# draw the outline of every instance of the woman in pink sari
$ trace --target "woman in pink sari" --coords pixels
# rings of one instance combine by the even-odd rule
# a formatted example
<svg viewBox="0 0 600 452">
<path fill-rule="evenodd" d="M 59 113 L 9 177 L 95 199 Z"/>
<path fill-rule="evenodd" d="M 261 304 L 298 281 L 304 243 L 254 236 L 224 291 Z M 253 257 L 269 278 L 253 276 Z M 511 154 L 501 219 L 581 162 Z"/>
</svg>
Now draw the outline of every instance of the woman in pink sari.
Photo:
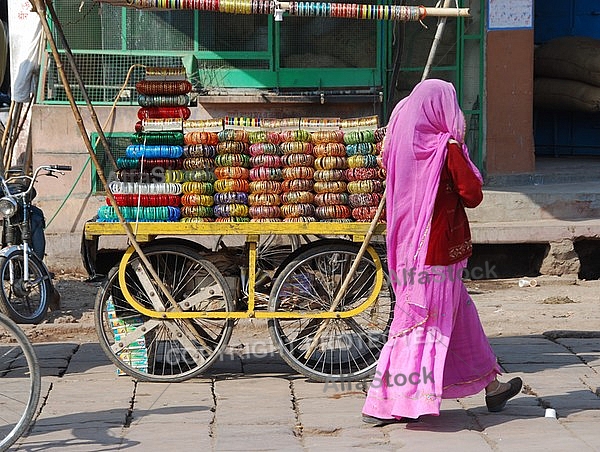
<svg viewBox="0 0 600 452">
<path fill-rule="evenodd" d="M 482 200 L 482 177 L 471 161 L 464 143 L 465 118 L 458 104 L 453 84 L 440 80 L 425 80 L 417 85 L 409 96 L 401 101 L 394 109 L 387 128 L 383 159 L 387 170 L 386 193 L 388 266 L 396 298 L 394 317 L 387 342 L 382 350 L 375 375 L 363 408 L 363 421 L 380 425 L 398 421 L 403 418 L 415 419 L 422 415 L 439 415 L 442 398 L 461 398 L 486 390 L 486 404 L 489 411 L 501 411 L 509 399 L 521 391 L 522 382 L 519 377 L 503 384 L 496 380 L 501 371 L 481 324 L 475 307 L 460 277 L 472 250 L 468 220 L 463 207 L 476 207 Z"/>
</svg>

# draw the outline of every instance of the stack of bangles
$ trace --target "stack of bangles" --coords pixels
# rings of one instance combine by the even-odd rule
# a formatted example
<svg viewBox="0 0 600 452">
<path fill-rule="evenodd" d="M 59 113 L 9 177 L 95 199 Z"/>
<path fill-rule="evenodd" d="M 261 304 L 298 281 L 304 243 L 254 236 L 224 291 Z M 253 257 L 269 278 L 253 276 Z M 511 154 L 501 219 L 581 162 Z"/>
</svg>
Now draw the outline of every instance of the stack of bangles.
<svg viewBox="0 0 600 452">
<path fill-rule="evenodd" d="M 341 130 L 324 130 L 322 131 L 316 131 L 311 133 L 312 142 L 317 146 L 325 143 L 329 144 L 340 143 L 344 143 L 344 132 Z"/>
<path fill-rule="evenodd" d="M 282 164 L 282 159 L 280 156 L 276 155 L 262 154 L 252 156 L 249 160 L 249 163 L 252 168 L 259 167 L 280 168 Z M 286 164 L 286 166 L 294 166 L 292 165 Z"/>
<path fill-rule="evenodd" d="M 328 170 L 316 170 L 314 173 L 314 181 L 341 181 L 345 179 L 345 174 L 344 170 L 340 169 L 332 169 Z"/>
<path fill-rule="evenodd" d="M 126 182 L 113 182 L 115 181 L 109 183 L 109 188 L 112 193 L 139 194 L 169 194 L 178 195 L 182 193 L 182 186 L 178 183 L 148 183 Z"/>
<path fill-rule="evenodd" d="M 249 146 L 249 154 L 254 157 L 260 155 L 281 155 L 282 151 L 280 145 L 273 143 L 256 143 Z"/>
<path fill-rule="evenodd" d="M 336 157 L 346 157 L 346 146 L 341 143 L 328 143 L 324 144 L 319 144 L 315 145 L 313 149 L 313 153 L 315 157 L 325 157 L 329 156 Z"/>
<path fill-rule="evenodd" d="M 252 131 L 248 133 L 248 139 L 251 144 L 268 143 L 274 144 L 276 145 L 281 143 L 282 139 L 281 135 L 279 133 L 270 131 L 258 130 L 260 131 Z"/>
<path fill-rule="evenodd" d="M 316 217 L 322 220 L 345 220 L 351 218 L 351 209 L 346 205 L 337 204 L 333 205 L 320 206 L 316 207 L 315 213 Z"/>
<path fill-rule="evenodd" d="M 184 144 L 189 145 L 199 144 L 216 146 L 219 142 L 219 138 L 216 132 L 212 132 L 204 131 L 195 131 L 191 132 L 187 132 L 184 136 Z"/>
<path fill-rule="evenodd" d="M 313 167 L 315 159 L 313 155 L 309 154 L 297 154 L 293 153 L 291 154 L 286 154 L 280 157 L 280 161 L 283 166 L 288 167 L 300 167 L 298 166 Z"/>
<path fill-rule="evenodd" d="M 149 133 L 139 132 L 132 134 L 131 139 L 133 144 L 157 145 L 159 144 L 182 145 L 184 144 L 184 135 L 182 132 L 168 131 L 163 132 L 157 132 Z"/>
<path fill-rule="evenodd" d="M 347 164 L 349 168 L 374 168 L 378 167 L 377 160 L 377 156 L 373 155 L 354 155 L 356 156 L 351 156 L 347 158 Z"/>
<path fill-rule="evenodd" d="M 171 169 L 179 169 L 183 168 L 183 161 L 179 159 L 159 158 L 151 159 L 131 158 L 125 157 L 119 157 L 117 160 L 117 166 L 121 169 L 135 169 L 140 170 L 143 165 L 145 172 L 154 173 L 154 168 Z"/>
<path fill-rule="evenodd" d="M 190 99 L 188 95 L 184 94 L 174 95 L 144 95 L 142 94 L 138 96 L 138 103 L 142 108 L 155 107 L 183 107 L 189 104 Z M 153 117 L 155 118 L 160 117 L 164 118 L 183 117 L 185 116 L 176 114 L 171 116 L 143 116 L 149 118 Z M 143 119 L 143 118 L 138 115 L 139 119 Z M 188 113 L 187 117 L 191 116 Z"/>
<path fill-rule="evenodd" d="M 346 158 L 342 157 L 327 156 L 325 157 L 320 157 L 315 160 L 314 164 L 315 170 L 332 170 L 337 169 L 342 170 L 347 168 L 347 162 Z"/>
<path fill-rule="evenodd" d="M 214 201 L 213 196 L 209 195 L 205 195 L 193 193 L 191 194 L 186 194 L 182 195 L 181 200 L 182 205 L 187 206 L 210 206 L 214 205 Z"/>
<path fill-rule="evenodd" d="M 251 194 L 278 194 L 282 192 L 282 182 L 278 181 L 270 180 L 260 180 L 256 181 L 249 182 L 249 190 Z M 312 184 L 311 187 L 312 190 Z"/>
<path fill-rule="evenodd" d="M 315 214 L 315 208 L 313 204 L 282 204 L 280 208 L 283 217 L 285 222 L 289 218 L 310 217 L 314 218 Z"/>
<path fill-rule="evenodd" d="M 314 175 L 314 169 L 311 167 L 298 166 L 296 167 L 284 167 L 282 170 L 282 176 L 284 180 L 299 179 L 313 179 Z"/>
<path fill-rule="evenodd" d="M 314 196 L 315 196 L 312 192 L 308 191 L 288 191 L 290 192 L 285 192 L 281 194 L 281 202 L 284 204 L 312 204 L 314 200 Z"/>
<path fill-rule="evenodd" d="M 201 182 L 190 181 L 182 183 L 182 192 L 185 194 L 194 194 L 213 195 L 215 191 L 214 190 L 214 184 L 211 182 Z"/>
<path fill-rule="evenodd" d="M 366 207 L 358 207 L 352 209 L 352 217 L 357 221 L 365 222 L 369 222 L 373 220 L 378 209 L 378 207 L 370 207 L 364 206 Z M 385 221 L 386 215 L 384 208 L 380 217 L 380 221 Z"/>
<path fill-rule="evenodd" d="M 377 168 L 366 168 L 360 167 L 358 168 L 349 168 L 344 171 L 344 176 L 347 181 L 365 180 L 372 179 L 379 179 L 381 170 Z"/>
<path fill-rule="evenodd" d="M 357 193 L 348 195 L 348 203 L 351 208 L 364 207 L 377 207 L 381 201 L 382 197 L 382 193 Z"/>
<path fill-rule="evenodd" d="M 183 160 L 183 165 L 182 165 L 185 170 L 191 170 L 202 169 L 214 172 L 215 168 L 215 160 L 207 157 L 191 157 Z"/>
<path fill-rule="evenodd" d="M 281 184 L 281 191 L 285 192 L 292 191 L 309 191 L 313 190 L 314 184 L 315 183 L 314 179 L 286 179 Z"/>
<path fill-rule="evenodd" d="M 214 171 L 214 173 L 217 179 L 249 179 L 249 170 L 246 168 L 238 166 L 217 166 Z"/>
<path fill-rule="evenodd" d="M 140 206 L 144 207 L 169 206 L 177 207 L 180 203 L 180 196 L 167 194 L 139 194 L 141 195 L 133 194 L 120 194 L 118 193 L 113 195 L 113 196 L 118 206 Z M 111 205 L 110 198 L 107 196 L 106 201 L 107 205 Z"/>
<path fill-rule="evenodd" d="M 249 143 L 249 136 L 247 130 L 243 129 L 225 129 L 217 133 L 219 142 L 240 142 Z"/>
<path fill-rule="evenodd" d="M 202 218 L 202 220 L 195 220 L 198 221 L 212 221 L 214 216 L 213 206 L 208 206 L 193 205 L 189 206 L 183 206 L 181 209 L 182 221 L 193 221 L 189 218 Z"/>
<path fill-rule="evenodd" d="M 248 201 L 251 206 L 279 206 L 281 203 L 281 199 L 279 195 L 275 193 L 251 193 L 248 198 Z"/>
<path fill-rule="evenodd" d="M 216 155 L 216 145 L 202 144 L 189 144 L 184 150 L 184 156 L 189 158 L 194 157 L 199 157 L 214 158 Z"/>
<path fill-rule="evenodd" d="M 153 222 L 178 221 L 181 216 L 181 212 L 178 207 L 166 206 L 162 206 L 160 207 L 120 207 L 119 209 L 124 218 L 128 221 Z M 118 217 L 113 207 L 111 206 L 101 206 L 98 211 L 98 221 L 105 222 L 113 222 L 118 221 Z"/>
<path fill-rule="evenodd" d="M 256 167 L 251 169 L 250 168 L 249 177 L 251 181 L 268 181 L 266 180 L 280 181 L 282 178 L 282 168 L 260 167 Z"/>
<path fill-rule="evenodd" d="M 362 155 L 376 155 L 377 153 L 376 147 L 374 143 L 360 142 L 362 143 L 358 143 L 350 144 L 346 146 L 346 150 L 347 156 Z"/>
<path fill-rule="evenodd" d="M 250 157 L 246 154 L 219 154 L 215 156 L 214 162 L 217 167 L 241 167 L 248 168 L 250 165 Z"/>
<path fill-rule="evenodd" d="M 361 130 L 359 131 L 349 131 L 344 134 L 344 144 L 349 145 L 359 143 L 375 143 L 375 136 L 373 131 L 369 130 Z"/>
<path fill-rule="evenodd" d="M 169 95 L 169 96 L 189 93 L 192 89 L 192 84 L 188 80 L 168 81 L 157 81 L 141 80 L 136 83 L 136 89 L 139 94 L 148 95 Z"/>
<path fill-rule="evenodd" d="M 348 193 L 344 192 L 336 193 L 328 192 L 316 194 L 314 198 L 314 204 L 319 207 L 323 206 L 338 205 L 345 205 L 349 204 L 349 197 Z"/>
<path fill-rule="evenodd" d="M 314 146 L 311 142 L 294 141 L 289 142 L 284 142 L 279 145 L 281 150 L 283 154 L 294 154 L 292 153 L 301 154 L 313 154 L 313 150 Z"/>
<path fill-rule="evenodd" d="M 176 145 L 153 145 L 133 144 L 126 147 L 126 157 L 133 158 L 138 158 L 142 157 L 147 158 L 180 158 L 183 154 L 183 147 Z"/>
<path fill-rule="evenodd" d="M 247 154 L 249 146 L 248 143 L 240 141 L 225 141 L 217 143 L 217 154 Z"/>
<path fill-rule="evenodd" d="M 310 132 L 306 130 L 300 129 L 296 129 L 294 130 L 288 130 L 281 133 L 282 140 L 285 142 L 312 142 L 312 136 Z"/>
<path fill-rule="evenodd" d="M 383 190 L 383 185 L 382 181 L 378 180 L 356 180 L 347 183 L 347 191 L 351 194 L 377 193 L 381 193 Z"/>
<path fill-rule="evenodd" d="M 314 183 L 313 189 L 315 193 L 341 193 L 347 191 L 347 183 L 343 181 L 319 181 Z"/>
</svg>

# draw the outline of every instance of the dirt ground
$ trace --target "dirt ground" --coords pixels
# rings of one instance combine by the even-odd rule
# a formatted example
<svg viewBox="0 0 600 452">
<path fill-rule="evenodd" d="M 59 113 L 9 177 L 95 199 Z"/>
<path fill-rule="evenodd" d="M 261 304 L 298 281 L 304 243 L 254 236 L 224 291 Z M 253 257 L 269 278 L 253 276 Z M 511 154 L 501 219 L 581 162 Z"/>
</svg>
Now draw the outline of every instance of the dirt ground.
<svg viewBox="0 0 600 452">
<path fill-rule="evenodd" d="M 565 335 L 600 335 L 600 280 L 587 281 L 579 280 L 574 277 L 540 277 L 535 279 L 537 283 L 536 287 L 527 286 L 519 287 L 519 279 L 465 281 L 478 310 L 488 337 L 534 335 L 552 332 Z M 56 285 L 61 295 L 61 311 L 50 312 L 46 320 L 38 325 L 24 326 L 30 338 L 35 342 L 59 342 L 63 341 L 88 342 L 97 340 L 94 325 L 93 306 L 100 284 L 85 282 L 87 275 L 65 274 L 56 276 Z M 255 328 L 259 322 L 254 321 L 251 325 L 242 321 L 235 328 Z M 268 337 L 267 332 L 254 331 L 253 335 L 263 334 Z"/>
</svg>

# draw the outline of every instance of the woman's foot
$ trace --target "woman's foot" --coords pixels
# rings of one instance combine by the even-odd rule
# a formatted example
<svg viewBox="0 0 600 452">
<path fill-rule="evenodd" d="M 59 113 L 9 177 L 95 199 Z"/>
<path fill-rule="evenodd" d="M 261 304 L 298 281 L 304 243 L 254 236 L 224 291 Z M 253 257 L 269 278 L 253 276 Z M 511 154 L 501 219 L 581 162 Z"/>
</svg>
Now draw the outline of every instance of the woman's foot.
<svg viewBox="0 0 600 452">
<path fill-rule="evenodd" d="M 370 424 L 374 426 L 383 426 L 395 423 L 407 423 L 418 422 L 418 417 L 417 419 L 402 417 L 404 418 L 392 418 L 388 419 L 384 418 L 380 418 L 363 414 L 362 417 L 363 422 Z"/>
<path fill-rule="evenodd" d="M 505 383 L 498 383 L 495 388 L 486 392 L 485 402 L 489 412 L 500 412 L 505 406 L 507 401 L 519 393 L 522 387 L 522 378 L 516 377 Z"/>
</svg>

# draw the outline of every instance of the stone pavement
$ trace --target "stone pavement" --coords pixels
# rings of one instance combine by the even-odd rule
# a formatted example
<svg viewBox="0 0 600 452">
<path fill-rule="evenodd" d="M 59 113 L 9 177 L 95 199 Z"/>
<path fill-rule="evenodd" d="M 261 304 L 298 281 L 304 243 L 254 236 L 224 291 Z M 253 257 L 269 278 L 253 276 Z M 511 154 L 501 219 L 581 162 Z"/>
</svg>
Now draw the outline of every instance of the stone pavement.
<svg viewBox="0 0 600 452">
<path fill-rule="evenodd" d="M 268 334 L 264 332 L 229 347 L 226 355 L 202 378 L 171 384 L 135 382 L 127 376 L 117 376 L 114 368 L 96 343 L 37 344 L 36 348 L 44 374 L 41 407 L 32 430 L 16 444 L 15 450 L 30 451 L 52 450 L 69 451 L 163 450 L 266 451 L 368 450 L 509 451 L 600 451 L 600 338 L 574 334 L 569 337 L 524 336 L 492 338 L 491 342 L 506 373 L 503 380 L 519 374 L 524 380 L 524 390 L 500 413 L 487 413 L 482 394 L 460 400 L 444 400 L 440 417 L 425 416 L 417 423 L 373 427 L 363 423 L 360 415 L 364 394 L 359 385 L 347 386 L 309 382 L 286 365 L 271 346 Z M 556 409 L 557 418 L 544 417 L 548 407 Z"/>
</svg>

